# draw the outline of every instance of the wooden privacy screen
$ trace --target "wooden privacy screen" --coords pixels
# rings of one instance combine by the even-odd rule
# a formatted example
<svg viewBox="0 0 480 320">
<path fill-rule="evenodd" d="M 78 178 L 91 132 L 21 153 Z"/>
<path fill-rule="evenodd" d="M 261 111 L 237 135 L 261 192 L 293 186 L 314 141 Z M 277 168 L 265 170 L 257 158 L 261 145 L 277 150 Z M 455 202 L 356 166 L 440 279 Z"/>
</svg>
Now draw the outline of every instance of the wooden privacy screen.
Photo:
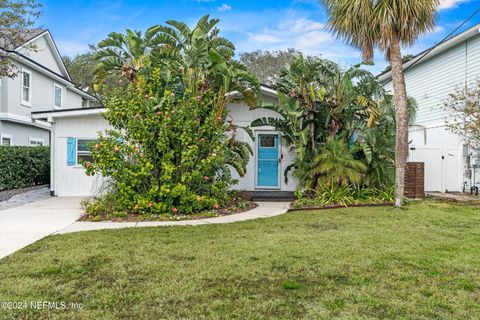
<svg viewBox="0 0 480 320">
<path fill-rule="evenodd" d="M 423 162 L 408 162 L 405 175 L 405 188 L 404 193 L 406 197 L 411 198 L 421 198 L 425 196 L 424 183 L 425 183 L 424 164 Z"/>
</svg>

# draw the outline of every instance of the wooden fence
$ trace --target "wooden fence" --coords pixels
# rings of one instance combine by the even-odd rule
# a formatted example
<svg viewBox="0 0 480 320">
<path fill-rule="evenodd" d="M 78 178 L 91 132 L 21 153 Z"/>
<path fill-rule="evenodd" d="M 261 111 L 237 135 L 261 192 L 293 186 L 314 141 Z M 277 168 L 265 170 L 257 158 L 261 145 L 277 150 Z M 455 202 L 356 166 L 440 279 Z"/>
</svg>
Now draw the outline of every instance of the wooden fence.
<svg viewBox="0 0 480 320">
<path fill-rule="evenodd" d="M 424 184 L 425 186 L 425 170 L 423 162 L 408 162 L 405 175 L 405 188 L 404 193 L 406 197 L 411 198 L 423 198 L 425 195 Z"/>
</svg>

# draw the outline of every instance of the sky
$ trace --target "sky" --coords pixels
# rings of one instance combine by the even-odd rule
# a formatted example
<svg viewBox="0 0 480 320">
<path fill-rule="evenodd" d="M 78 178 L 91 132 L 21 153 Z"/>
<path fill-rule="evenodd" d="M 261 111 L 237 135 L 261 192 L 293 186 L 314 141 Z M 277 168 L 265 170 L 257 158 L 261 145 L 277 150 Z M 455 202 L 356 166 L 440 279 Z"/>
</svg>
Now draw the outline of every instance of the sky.
<svg viewBox="0 0 480 320">
<path fill-rule="evenodd" d="M 335 39 L 325 26 L 327 18 L 318 0 L 166 0 L 144 1 L 124 0 L 98 1 L 72 0 L 68 1 L 38 0 L 43 6 L 43 13 L 37 24 L 50 30 L 61 54 L 71 56 L 88 51 L 88 45 L 97 43 L 113 31 L 123 32 L 128 28 L 134 30 L 145 30 L 152 25 L 163 24 L 168 20 L 179 20 L 193 26 L 198 19 L 206 14 L 220 19 L 219 27 L 222 35 L 232 41 L 236 47 L 237 57 L 242 52 L 258 50 L 274 50 L 292 48 L 300 50 L 307 54 L 320 55 L 346 66 L 361 62 L 361 55 L 359 51 L 344 44 L 341 40 Z M 480 7 L 480 0 L 442 0 L 435 30 L 422 36 L 416 44 L 403 50 L 403 54 L 416 54 L 434 45 L 440 41 Z M 376 52 L 375 65 L 367 68 L 374 73 L 379 73 L 386 65 L 383 53 Z M 459 31 L 480 23 L 479 14 Z"/>
</svg>

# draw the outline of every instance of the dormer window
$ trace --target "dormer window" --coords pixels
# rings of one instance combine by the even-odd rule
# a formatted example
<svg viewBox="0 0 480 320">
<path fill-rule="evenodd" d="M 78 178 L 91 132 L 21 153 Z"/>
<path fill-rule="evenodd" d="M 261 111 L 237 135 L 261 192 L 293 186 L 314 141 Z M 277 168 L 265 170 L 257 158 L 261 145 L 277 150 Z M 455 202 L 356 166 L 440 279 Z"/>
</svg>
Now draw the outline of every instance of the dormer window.
<svg viewBox="0 0 480 320">
<path fill-rule="evenodd" d="M 54 84 L 54 107 L 57 108 L 62 108 L 63 104 L 63 87 L 60 86 L 56 84 Z"/>
<path fill-rule="evenodd" d="M 32 76 L 31 72 L 24 69 L 22 69 L 22 75 L 21 79 L 22 83 L 22 95 L 21 97 L 22 101 L 22 105 L 29 106 L 31 106 L 31 98 L 32 80 Z"/>
</svg>

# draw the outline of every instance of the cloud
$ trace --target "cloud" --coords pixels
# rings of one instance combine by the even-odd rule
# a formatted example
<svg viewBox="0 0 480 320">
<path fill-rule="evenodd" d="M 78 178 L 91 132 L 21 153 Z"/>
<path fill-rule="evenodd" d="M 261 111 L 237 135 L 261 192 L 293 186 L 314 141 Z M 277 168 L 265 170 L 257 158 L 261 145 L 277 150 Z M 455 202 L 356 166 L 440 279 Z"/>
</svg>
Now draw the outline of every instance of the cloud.
<svg viewBox="0 0 480 320">
<path fill-rule="evenodd" d="M 216 9 L 220 12 L 223 12 L 231 10 L 233 8 L 230 5 L 226 4 L 222 4 L 221 6 Z"/>
<path fill-rule="evenodd" d="M 463 3 L 469 2 L 471 0 L 441 0 L 439 7 L 439 10 L 442 10 L 454 8 Z"/>
<path fill-rule="evenodd" d="M 273 27 L 264 29 L 257 32 L 248 32 L 245 40 L 241 41 L 237 47 L 239 52 L 258 50 L 279 50 L 293 48 L 300 50 L 306 54 L 319 55 L 336 60 L 354 60 L 359 61 L 361 57 L 358 51 L 345 45 L 340 41 L 336 40 L 330 33 L 325 30 L 325 23 L 316 21 L 306 18 L 297 18 L 291 17 Z"/>
<path fill-rule="evenodd" d="M 75 41 L 67 40 L 57 40 L 56 43 L 59 49 L 59 51 L 61 55 L 74 56 L 78 54 L 87 52 L 89 49 L 88 43 L 84 43 Z"/>
</svg>

